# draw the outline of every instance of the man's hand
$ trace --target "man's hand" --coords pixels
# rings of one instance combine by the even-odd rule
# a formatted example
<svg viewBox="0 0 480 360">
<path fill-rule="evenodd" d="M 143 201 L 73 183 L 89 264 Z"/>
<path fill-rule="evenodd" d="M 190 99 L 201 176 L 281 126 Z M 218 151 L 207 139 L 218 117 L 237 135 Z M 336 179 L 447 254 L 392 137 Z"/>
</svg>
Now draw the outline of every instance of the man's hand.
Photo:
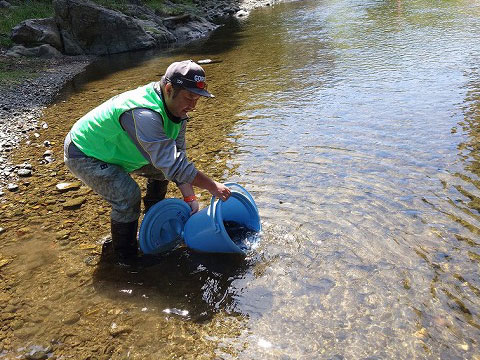
<svg viewBox="0 0 480 360">
<path fill-rule="evenodd" d="M 223 184 L 219 183 L 215 181 L 215 187 L 211 189 L 210 193 L 219 199 L 223 201 L 227 201 L 231 194 L 231 193 L 230 189 L 226 186 Z"/>
<path fill-rule="evenodd" d="M 213 180 L 204 174 L 200 171 L 198 171 L 191 185 L 193 185 L 207 190 L 214 196 L 222 201 L 226 201 L 230 197 L 231 193 L 230 189 L 226 186 Z"/>
<path fill-rule="evenodd" d="M 199 208 L 199 204 L 197 200 L 192 200 L 194 201 L 187 202 L 187 203 L 190 207 L 192 211 L 191 210 L 190 215 L 192 215 L 197 212 L 198 212 Z"/>
<path fill-rule="evenodd" d="M 190 215 L 192 215 L 197 212 L 198 212 L 199 208 L 199 204 L 194 194 L 194 191 L 192 185 L 187 183 L 183 183 L 185 184 L 179 184 L 178 187 L 182 193 L 184 197 L 184 199 L 190 207 L 192 211 L 191 211 Z"/>
</svg>

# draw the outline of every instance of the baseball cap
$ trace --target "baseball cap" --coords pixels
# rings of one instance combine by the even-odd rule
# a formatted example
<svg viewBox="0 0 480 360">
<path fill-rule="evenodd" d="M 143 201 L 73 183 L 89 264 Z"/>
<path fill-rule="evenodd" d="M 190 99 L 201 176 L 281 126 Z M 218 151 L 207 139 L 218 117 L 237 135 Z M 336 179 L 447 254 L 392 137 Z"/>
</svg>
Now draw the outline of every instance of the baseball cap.
<svg viewBox="0 0 480 360">
<path fill-rule="evenodd" d="M 207 91 L 207 86 L 205 72 L 201 66 L 191 60 L 184 60 L 186 61 L 175 62 L 170 65 L 167 69 L 164 76 L 166 80 L 170 82 L 174 85 L 180 86 L 196 94 L 207 97 L 215 97 L 211 93 Z"/>
</svg>

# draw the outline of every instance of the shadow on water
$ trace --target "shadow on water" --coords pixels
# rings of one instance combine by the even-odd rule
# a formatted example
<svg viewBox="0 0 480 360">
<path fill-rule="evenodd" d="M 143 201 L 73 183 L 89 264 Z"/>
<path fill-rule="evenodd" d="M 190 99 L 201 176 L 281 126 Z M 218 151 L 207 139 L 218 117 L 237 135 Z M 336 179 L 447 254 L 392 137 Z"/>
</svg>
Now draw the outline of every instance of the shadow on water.
<svg viewBox="0 0 480 360">
<path fill-rule="evenodd" d="M 206 38 L 201 41 L 194 42 L 188 46 L 183 47 L 172 50 L 173 54 L 180 53 L 178 54 L 187 55 L 198 56 L 206 54 L 219 56 L 224 54 L 232 49 L 235 49 L 241 46 L 248 41 L 248 35 L 243 32 L 243 28 L 242 21 L 235 18 L 230 18 L 220 27 L 214 31 Z"/>
<path fill-rule="evenodd" d="M 186 320 L 197 322 L 207 321 L 216 313 L 222 311 L 228 314 L 234 314 L 237 307 L 235 295 L 236 291 L 232 286 L 233 281 L 244 277 L 251 267 L 255 264 L 256 260 L 233 254 L 205 254 L 192 252 L 186 248 L 179 248 L 166 254 L 158 255 L 144 255 L 134 266 L 121 266 L 104 263 L 99 264 L 93 276 L 93 282 L 97 292 L 113 299 L 126 299 L 142 307 L 162 311 L 168 314 L 179 316 Z"/>
<path fill-rule="evenodd" d="M 67 100 L 72 94 L 80 92 L 87 83 L 105 78 L 111 74 L 127 69 L 135 67 L 139 67 L 146 62 L 156 58 L 165 57 L 172 57 L 180 54 L 188 56 L 200 56 L 206 54 L 210 56 L 223 54 L 226 50 L 235 48 L 239 46 L 246 40 L 244 35 L 241 34 L 242 26 L 241 22 L 234 18 L 230 18 L 225 23 L 202 40 L 173 44 L 167 47 L 108 55 L 100 57 L 91 64 L 81 73 L 65 84 L 58 96 L 56 102 Z M 163 75 L 163 69 L 159 69 L 158 74 L 152 74 L 157 80 Z"/>
</svg>

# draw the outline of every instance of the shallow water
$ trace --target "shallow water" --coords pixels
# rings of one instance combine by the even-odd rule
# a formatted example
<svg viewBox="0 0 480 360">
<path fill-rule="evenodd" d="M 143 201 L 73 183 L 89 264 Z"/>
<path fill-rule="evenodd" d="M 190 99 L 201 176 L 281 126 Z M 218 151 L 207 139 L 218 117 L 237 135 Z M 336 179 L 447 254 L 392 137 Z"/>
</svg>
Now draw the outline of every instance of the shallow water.
<svg viewBox="0 0 480 360">
<path fill-rule="evenodd" d="M 45 117 L 59 160 L 44 171 L 43 180 L 33 178 L 27 190 L 36 195 L 23 199 L 23 212 L 6 206 L 8 225 L 0 255 L 10 263 L 1 266 L 9 306 L 3 313 L 16 315 L 4 321 L 8 348 L 0 356 L 8 357 L 20 347 L 53 345 L 54 354 L 119 358 L 328 359 L 479 359 L 480 319 L 480 209 L 479 122 L 480 4 L 470 1 L 341 0 L 337 1 L 301 1 L 259 10 L 242 22 L 233 22 L 203 42 L 161 53 L 136 53 L 103 60 L 71 84 L 57 104 L 47 109 Z M 189 124 L 188 152 L 200 169 L 220 180 L 241 183 L 251 192 L 259 208 L 263 229 L 259 249 L 247 258 L 193 254 L 183 247 L 163 256 L 148 258 L 136 268 L 114 268 L 95 263 L 100 246 L 96 241 L 108 231 L 108 208 L 84 187 L 74 195 L 57 194 L 50 190 L 59 180 L 73 180 L 61 165 L 61 138 L 80 115 L 110 96 L 156 79 L 171 61 L 185 58 L 222 60 L 205 66 L 210 89 L 217 97 L 200 103 Z M 77 211 L 63 211 L 61 202 L 78 195 L 86 196 L 87 202 Z M 204 191 L 201 198 L 205 206 L 210 198 Z"/>
</svg>

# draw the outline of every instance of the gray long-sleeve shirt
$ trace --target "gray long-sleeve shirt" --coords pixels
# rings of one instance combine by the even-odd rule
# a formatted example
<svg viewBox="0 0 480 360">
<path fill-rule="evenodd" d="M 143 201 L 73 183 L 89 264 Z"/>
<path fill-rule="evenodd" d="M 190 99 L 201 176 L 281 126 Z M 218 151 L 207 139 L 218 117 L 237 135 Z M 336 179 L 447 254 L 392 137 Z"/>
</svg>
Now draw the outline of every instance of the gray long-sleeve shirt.
<svg viewBox="0 0 480 360">
<path fill-rule="evenodd" d="M 163 129 L 163 120 L 159 114 L 149 109 L 141 108 L 138 108 L 128 111 L 121 115 L 120 122 L 123 127 L 144 157 L 155 167 L 161 170 L 167 179 L 180 183 L 192 183 L 193 180 L 197 173 L 197 169 L 187 158 L 185 136 L 187 121 L 183 120 L 181 129 L 176 140 L 171 139 L 167 137 Z"/>
</svg>

